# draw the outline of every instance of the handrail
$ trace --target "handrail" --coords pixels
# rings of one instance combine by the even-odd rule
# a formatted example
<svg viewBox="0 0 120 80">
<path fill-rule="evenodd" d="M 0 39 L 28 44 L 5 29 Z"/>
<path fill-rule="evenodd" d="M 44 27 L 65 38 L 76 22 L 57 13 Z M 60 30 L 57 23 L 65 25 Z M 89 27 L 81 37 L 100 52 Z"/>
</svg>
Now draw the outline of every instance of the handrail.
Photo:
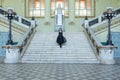
<svg viewBox="0 0 120 80">
<path fill-rule="evenodd" d="M 13 21 L 14 23 L 25 27 L 28 28 L 32 25 L 31 22 L 32 21 L 28 19 L 18 15 L 17 14 Z M 3 17 L 1 17 L 7 20 L 8 19 L 3 16 L 5 15 L 4 14 L 6 10 L 0 7 L 0 15 L 2 15 Z"/>
<path fill-rule="evenodd" d="M 30 39 L 32 34 L 34 34 L 35 30 L 36 27 L 32 27 L 28 29 L 27 32 L 26 32 L 18 43 L 17 45 L 6 45 L 2 47 L 5 48 L 20 48 L 20 52 L 22 48 L 26 45 L 28 40 Z"/>
<path fill-rule="evenodd" d="M 96 35 L 101 33 L 107 30 L 108 26 L 107 24 L 105 25 L 103 25 L 102 28 L 94 28 L 94 31 Z M 120 24 L 120 17 L 118 21 L 118 19 L 113 21 L 112 21 L 111 25 L 111 29 L 119 26 Z"/>
<path fill-rule="evenodd" d="M 97 39 L 91 28 L 87 26 L 86 27 L 82 26 L 84 27 L 84 31 L 92 47 L 94 52 L 95 52 L 95 54 L 99 60 L 99 53 L 101 52 L 99 52 L 101 48 L 112 48 L 110 49 L 114 48 L 118 48 L 116 46 L 108 45 L 110 46 L 106 45 L 108 46 L 103 46 L 99 40 L 97 40 Z"/>
<path fill-rule="evenodd" d="M 101 16 L 98 16 L 88 21 L 89 27 L 93 27 L 92 26 L 102 22 L 106 20 L 106 19 L 103 15 L 99 15 Z M 120 8 L 119 8 L 115 9 L 115 10 L 117 14 L 115 15 L 120 15 Z"/>
<path fill-rule="evenodd" d="M 6 45 L 2 46 L 2 48 L 11 49 L 19 49 L 20 56 L 19 59 L 20 60 L 24 54 L 33 36 L 36 31 L 36 27 L 30 27 L 27 31 L 23 36 L 20 41 L 19 41 L 17 45 Z"/>
<path fill-rule="evenodd" d="M 24 28 L 17 27 L 14 25 L 12 25 L 13 29 L 13 31 L 15 31 L 21 34 L 22 34 L 27 30 L 22 29 Z M 8 28 L 8 22 L 6 21 L 4 21 L 0 19 L 0 23 L 1 21 L 0 25 L 5 27 Z"/>
<path fill-rule="evenodd" d="M 21 39 L 18 43 L 17 45 L 6 45 L 2 46 L 2 48 L 6 48 L 6 61 L 9 62 L 10 62 L 9 58 L 8 57 L 9 53 L 13 55 L 13 56 L 10 57 L 14 57 L 14 59 L 13 61 L 12 59 L 13 63 L 19 62 L 19 61 L 23 56 L 31 40 L 34 35 L 34 34 L 36 31 L 36 26 L 37 26 L 35 22 L 35 20 L 29 20 L 20 16 L 17 15 L 16 19 L 15 17 L 13 21 L 14 22 L 16 23 L 14 24 L 19 23 L 19 25 L 29 28 L 27 30 Z M 4 15 L 5 11 L 5 9 L 4 11 L 1 7 L 0 10 L 0 17 L 3 17 L 1 18 L 6 19 L 3 15 Z M 14 55 L 15 52 L 16 56 L 16 58 Z"/>
<path fill-rule="evenodd" d="M 89 27 L 85 28 L 84 27 L 84 31 L 92 46 L 92 49 L 94 46 L 94 51 L 98 53 L 99 53 L 99 49 L 98 51 L 99 47 L 97 46 L 102 46 L 102 45 L 97 39 L 95 36 L 95 35 Z"/>
</svg>

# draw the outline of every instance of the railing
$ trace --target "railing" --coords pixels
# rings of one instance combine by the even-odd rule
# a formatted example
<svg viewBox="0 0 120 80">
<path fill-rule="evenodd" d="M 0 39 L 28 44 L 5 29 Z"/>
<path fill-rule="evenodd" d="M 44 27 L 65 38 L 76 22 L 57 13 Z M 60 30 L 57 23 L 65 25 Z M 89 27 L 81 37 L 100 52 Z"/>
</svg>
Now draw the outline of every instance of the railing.
<svg viewBox="0 0 120 80">
<path fill-rule="evenodd" d="M 32 27 L 31 26 L 23 36 L 20 41 L 19 41 L 17 45 L 6 45 L 2 47 L 5 48 L 6 48 L 6 59 L 5 63 L 19 63 L 17 62 L 21 59 L 25 52 L 31 40 L 34 35 L 35 31 L 36 33 L 36 28 L 37 27 L 33 26 Z M 12 57 L 12 61 L 10 60 L 11 58 L 9 57 Z M 17 54 L 17 58 L 16 56 Z M 14 54 L 14 55 L 13 56 L 13 54 Z M 15 57 L 14 58 L 14 56 L 15 56 Z M 14 59 L 16 60 L 13 60 Z"/>
<path fill-rule="evenodd" d="M 30 28 L 28 27 L 31 26 L 31 20 L 28 19 L 18 15 L 14 18 L 13 22 L 15 22 L 13 23 L 23 26 L 25 26 L 26 28 Z M 5 10 L 2 8 L 0 8 L 0 15 L 4 16 L 4 14 L 6 10 Z M 4 18 L 7 20 L 5 17 L 1 17 Z"/>
<path fill-rule="evenodd" d="M 19 50 L 20 54 L 24 53 L 26 49 L 28 44 L 33 36 L 36 30 L 35 28 L 37 27 L 32 27 L 28 29 L 27 32 L 26 32 L 18 43 L 17 45 L 6 45 L 2 47 L 7 49 L 11 48 L 14 49 L 15 48 L 19 48 Z"/>
<path fill-rule="evenodd" d="M 97 39 L 95 35 L 91 29 L 90 27 L 86 27 L 88 28 L 84 28 L 84 31 L 87 37 L 90 42 L 93 49 L 96 54 L 97 57 L 99 54 L 99 47 L 103 45 L 97 40 Z"/>
<path fill-rule="evenodd" d="M 96 35 L 104 32 L 108 30 L 107 27 L 108 29 L 108 24 L 105 24 L 101 26 L 97 25 L 96 24 L 96 29 L 95 27 L 91 29 L 95 30 L 94 31 Z M 111 29 L 119 26 L 120 24 L 120 15 L 117 16 L 117 17 L 113 19 L 111 25 Z M 106 23 L 106 22 L 105 21 L 105 23 Z M 101 25 L 101 24 L 100 23 L 100 25 Z M 98 28 L 98 26 L 99 26 L 99 27 Z"/>
<path fill-rule="evenodd" d="M 106 20 L 106 18 L 102 15 L 99 16 L 95 18 L 93 18 L 93 19 L 88 21 L 89 25 L 87 26 L 91 27 L 102 22 Z M 117 14 L 116 13 L 116 18 L 118 14 L 119 16 L 120 12 L 120 8 L 119 8 L 115 10 Z"/>
<path fill-rule="evenodd" d="M 115 63 L 113 57 L 114 52 L 114 48 L 117 48 L 115 46 L 109 45 L 102 45 L 101 43 L 97 38 L 90 27 L 88 26 L 89 24 L 87 21 L 85 24 L 84 22 L 83 29 L 84 27 L 84 32 L 86 35 L 88 39 L 95 54 L 99 61 L 104 64 L 114 64 Z"/>
<path fill-rule="evenodd" d="M 12 30 L 18 33 L 22 34 L 26 32 L 26 29 L 22 29 L 24 28 L 17 26 L 19 27 L 15 27 L 18 25 L 13 25 L 12 23 Z M 9 22 L 5 20 L 1 19 L 0 20 L 0 25 L 4 27 L 9 28 L 8 24 L 9 26 Z"/>
<path fill-rule="evenodd" d="M 6 54 L 5 63 L 18 63 L 20 59 L 21 59 L 25 52 L 31 40 L 34 35 L 34 34 L 36 31 L 36 25 L 35 20 L 30 20 L 17 15 L 14 19 L 13 21 L 15 24 L 19 24 L 21 26 L 27 27 L 28 28 L 26 32 L 18 43 L 17 45 L 5 45 L 2 47 L 6 49 Z M 1 8 L 0 9 L 0 17 L 1 17 L 7 20 L 8 19 L 4 17 L 5 10 Z"/>
</svg>

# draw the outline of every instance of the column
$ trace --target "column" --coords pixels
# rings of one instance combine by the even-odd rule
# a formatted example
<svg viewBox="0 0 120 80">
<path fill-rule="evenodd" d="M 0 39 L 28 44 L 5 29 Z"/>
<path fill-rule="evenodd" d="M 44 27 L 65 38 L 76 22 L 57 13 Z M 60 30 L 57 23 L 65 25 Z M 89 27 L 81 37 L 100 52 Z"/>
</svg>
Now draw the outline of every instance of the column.
<svg viewBox="0 0 120 80">
<path fill-rule="evenodd" d="M 75 7 L 75 0 L 69 0 L 69 17 L 70 21 L 73 21 L 75 17 L 75 13 L 74 15 L 75 11 L 74 13 Z"/>
<path fill-rule="evenodd" d="M 45 20 L 48 21 L 49 21 L 51 17 L 50 18 L 50 14 L 51 2 L 50 4 L 51 0 L 45 0 Z"/>
</svg>

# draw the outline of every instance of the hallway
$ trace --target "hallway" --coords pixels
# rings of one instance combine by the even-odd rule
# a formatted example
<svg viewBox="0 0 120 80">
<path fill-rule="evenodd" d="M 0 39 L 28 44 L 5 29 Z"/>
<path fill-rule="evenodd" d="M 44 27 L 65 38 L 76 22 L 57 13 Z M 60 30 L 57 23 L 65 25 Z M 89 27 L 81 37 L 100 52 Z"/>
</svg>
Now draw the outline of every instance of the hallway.
<svg viewBox="0 0 120 80">
<path fill-rule="evenodd" d="M 110 65 L 93 64 L 0 64 L 0 80 L 120 80 L 120 64 Z"/>
</svg>

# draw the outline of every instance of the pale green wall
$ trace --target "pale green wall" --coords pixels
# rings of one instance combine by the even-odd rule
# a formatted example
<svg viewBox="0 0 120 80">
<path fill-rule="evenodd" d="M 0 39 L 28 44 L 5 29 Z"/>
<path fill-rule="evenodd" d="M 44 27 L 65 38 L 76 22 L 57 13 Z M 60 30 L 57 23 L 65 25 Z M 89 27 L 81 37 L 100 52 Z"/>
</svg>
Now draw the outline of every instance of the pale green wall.
<svg viewBox="0 0 120 80">
<path fill-rule="evenodd" d="M 24 16 L 24 0 L 2 0 L 2 7 L 6 9 L 9 8 L 13 8 L 15 12 L 17 12 L 18 15 Z"/>
<path fill-rule="evenodd" d="M 101 33 L 96 35 L 99 41 L 100 40 L 101 42 L 105 42 L 107 39 L 107 37 L 108 31 L 105 31 Z M 111 32 L 120 32 L 120 25 L 111 29 Z"/>
<path fill-rule="evenodd" d="M 104 12 L 102 11 L 106 11 L 106 7 L 113 7 L 113 9 L 115 9 L 119 7 L 120 7 L 120 0 L 96 0 L 96 15 L 100 15 L 100 14 Z"/>
<path fill-rule="evenodd" d="M 65 18 L 65 28 L 66 32 L 75 32 L 82 31 L 82 28 L 80 22 L 81 22 L 85 19 L 83 18 L 75 18 L 74 11 L 74 6 L 75 6 L 74 4 L 75 0 L 69 0 L 69 17 L 67 18 Z M 38 25 L 37 30 L 43 32 L 54 32 L 54 18 L 51 18 L 50 13 L 50 1 L 52 0 L 45 0 L 45 17 L 43 18 L 36 18 Z M 106 10 L 106 7 L 111 6 L 114 8 L 116 8 L 120 6 L 120 0 L 96 0 L 96 16 L 100 15 L 102 13 Z M 3 8 L 13 7 L 12 8 L 16 11 L 14 12 L 18 12 L 16 13 L 23 16 L 25 16 L 24 9 L 25 8 L 24 3 L 25 0 L 3 0 L 3 4 L 2 2 L 3 6 L 2 4 Z M 72 20 L 75 24 L 73 25 L 69 25 L 69 24 Z M 50 25 L 45 25 L 46 22 L 50 22 Z"/>
<path fill-rule="evenodd" d="M 17 42 L 22 38 L 23 34 L 19 33 L 16 31 L 12 30 L 13 40 L 13 41 Z M 4 26 L 0 24 L 0 32 L 9 32 L 9 29 L 5 27 L 2 27 Z M 5 26 L 7 26 L 6 24 Z M 2 29 L 1 30 L 1 28 L 2 28 Z"/>
<path fill-rule="evenodd" d="M 45 0 L 45 17 L 43 18 L 38 18 L 36 19 L 38 24 L 40 25 L 37 27 L 38 32 L 39 31 L 44 32 L 53 32 L 54 30 L 54 18 L 51 18 L 50 15 L 50 0 Z M 69 31 L 71 32 L 82 31 L 82 28 L 80 22 L 84 19 L 82 18 L 75 18 L 74 13 L 74 4 L 75 0 L 69 0 L 69 17 L 65 19 L 65 29 L 68 33 Z M 2 2 L 3 6 L 2 4 L 3 8 L 5 8 L 12 7 L 17 13 L 18 14 L 24 16 L 25 16 L 24 13 L 24 1 L 26 0 L 3 0 L 3 4 Z M 96 13 L 97 17 L 99 15 L 104 11 L 105 11 L 107 6 L 112 6 L 114 8 L 119 7 L 120 1 L 120 0 L 96 0 Z M 72 21 L 76 23 L 73 25 L 69 25 L 69 23 Z M 44 26 L 45 22 L 50 22 L 50 25 L 45 25 Z"/>
</svg>

